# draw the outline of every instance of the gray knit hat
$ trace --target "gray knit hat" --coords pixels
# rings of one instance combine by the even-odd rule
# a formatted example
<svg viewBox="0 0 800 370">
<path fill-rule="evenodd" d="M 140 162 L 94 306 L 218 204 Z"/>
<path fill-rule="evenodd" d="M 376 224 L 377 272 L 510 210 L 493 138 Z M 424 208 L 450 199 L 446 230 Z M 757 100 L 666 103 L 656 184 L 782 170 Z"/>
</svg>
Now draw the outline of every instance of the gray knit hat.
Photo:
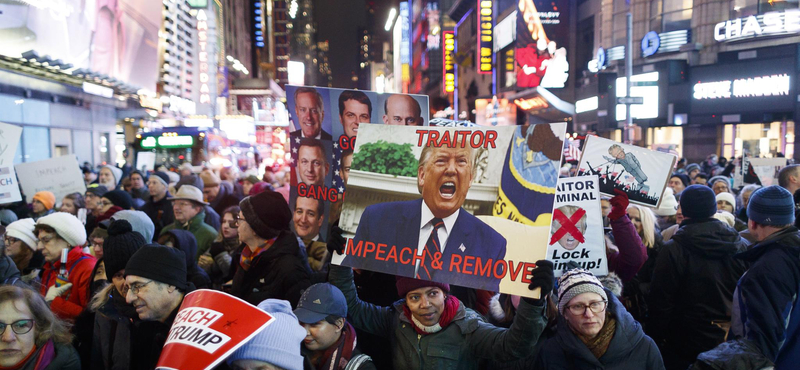
<svg viewBox="0 0 800 370">
<path fill-rule="evenodd" d="M 609 300 L 601 282 L 588 270 L 578 268 L 567 271 L 559 278 L 558 301 L 558 309 L 560 314 L 564 315 L 564 310 L 570 301 L 575 297 L 583 293 L 595 293 L 601 296 L 605 300 Z"/>
</svg>

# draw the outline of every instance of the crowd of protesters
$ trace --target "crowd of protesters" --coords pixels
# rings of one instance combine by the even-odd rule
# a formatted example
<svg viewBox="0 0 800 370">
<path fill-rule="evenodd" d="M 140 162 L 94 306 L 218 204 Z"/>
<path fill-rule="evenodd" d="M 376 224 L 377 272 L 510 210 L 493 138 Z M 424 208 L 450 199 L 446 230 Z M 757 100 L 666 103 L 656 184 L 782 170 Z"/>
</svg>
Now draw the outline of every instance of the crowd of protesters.
<svg viewBox="0 0 800 370">
<path fill-rule="evenodd" d="M 345 250 L 342 231 L 334 225 L 323 242 L 318 234 L 317 204 L 297 205 L 311 213 L 290 211 L 287 173 L 269 171 L 261 178 L 226 168 L 215 170 L 184 165 L 174 171 L 164 168 L 148 173 L 106 165 L 96 169 L 84 165 L 85 194 L 73 193 L 59 199 L 45 191 L 31 195 L 29 203 L 5 204 L 0 211 L 4 249 L 0 261 L 0 369 L 154 369 L 184 296 L 197 289 L 223 290 L 270 313 L 276 320 L 225 359 L 219 369 L 576 369 L 790 369 L 800 362 L 800 234 L 797 229 L 800 194 L 800 166 L 791 165 L 780 170 L 779 185 L 733 187 L 733 163 L 711 154 L 701 165 L 679 161 L 657 210 L 632 204 L 623 192 L 602 200 L 609 275 L 597 276 L 572 264 L 557 280 L 550 261 L 538 261 L 529 288 L 542 291 L 538 300 L 331 265 L 331 254 Z"/>
</svg>

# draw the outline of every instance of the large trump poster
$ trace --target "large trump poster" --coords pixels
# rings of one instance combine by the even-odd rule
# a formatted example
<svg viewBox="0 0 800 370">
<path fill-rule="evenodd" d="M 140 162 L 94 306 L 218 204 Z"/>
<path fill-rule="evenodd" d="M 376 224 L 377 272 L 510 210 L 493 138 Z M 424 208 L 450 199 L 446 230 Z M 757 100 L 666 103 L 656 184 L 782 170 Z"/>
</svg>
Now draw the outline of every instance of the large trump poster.
<svg viewBox="0 0 800 370">
<path fill-rule="evenodd" d="M 286 93 L 290 122 L 289 130 L 292 174 L 291 178 L 290 207 L 293 213 L 293 229 L 307 246 L 313 243 L 326 242 L 329 223 L 338 219 L 346 189 L 346 184 L 353 159 L 353 146 L 360 128 L 370 123 L 405 126 L 424 126 L 429 124 L 429 105 L 427 95 L 383 94 L 367 91 L 288 85 Z"/>
<path fill-rule="evenodd" d="M 348 182 L 349 191 L 338 223 L 350 238 L 347 242 L 344 255 L 334 256 L 333 263 L 351 267 L 487 290 L 526 296 L 535 296 L 528 288 L 536 260 L 544 259 L 549 235 L 549 222 L 534 226 L 520 222 L 512 217 L 494 217 L 493 212 L 498 199 L 501 180 L 513 148 L 527 146 L 527 140 L 518 138 L 518 127 L 407 127 L 376 125 L 361 125 Z M 553 192 L 531 192 L 538 195 L 545 214 L 552 211 L 554 187 L 561 157 L 551 160 L 539 153 L 529 153 L 540 161 L 538 169 L 544 177 L 553 179 Z M 550 134 L 563 140 L 565 133 L 565 124 L 544 124 L 537 130 L 548 130 Z"/>
</svg>

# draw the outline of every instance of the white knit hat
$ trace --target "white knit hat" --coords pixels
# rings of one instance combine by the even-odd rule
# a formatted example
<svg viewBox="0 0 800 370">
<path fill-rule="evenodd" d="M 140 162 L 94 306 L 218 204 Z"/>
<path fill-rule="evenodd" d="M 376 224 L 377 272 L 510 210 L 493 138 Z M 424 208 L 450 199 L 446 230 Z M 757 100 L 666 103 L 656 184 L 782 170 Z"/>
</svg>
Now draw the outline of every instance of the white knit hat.
<svg viewBox="0 0 800 370">
<path fill-rule="evenodd" d="M 589 271 L 584 269 L 576 268 L 566 272 L 559 278 L 558 303 L 558 309 L 560 314 L 564 315 L 564 310 L 570 301 L 575 297 L 583 293 L 595 293 L 601 296 L 605 300 L 609 300 L 601 282 Z"/>
<path fill-rule="evenodd" d="M 716 201 L 725 201 L 731 204 L 734 210 L 735 208 L 736 210 L 736 204 L 735 197 L 730 193 L 726 192 L 722 192 L 716 195 Z"/>
<path fill-rule="evenodd" d="M 677 211 L 678 203 L 676 199 L 672 188 L 667 187 L 662 195 L 662 199 L 661 203 L 658 208 L 653 211 L 658 216 L 672 216 L 676 215 Z"/>
<path fill-rule="evenodd" d="M 60 237 L 66 241 L 71 246 L 80 246 L 85 244 L 87 236 L 84 226 L 80 220 L 72 214 L 64 212 L 56 212 L 38 219 L 35 225 L 45 225 L 54 229 L 58 235 Z"/>
<path fill-rule="evenodd" d="M 105 165 L 100 168 L 107 168 L 111 171 L 115 178 L 115 184 L 119 184 L 121 180 L 123 173 L 122 169 L 119 168 L 114 166 L 109 165 Z"/>
<path fill-rule="evenodd" d="M 6 228 L 6 235 L 19 239 L 31 249 L 36 252 L 37 246 L 37 238 L 33 233 L 35 225 L 33 218 L 26 218 L 11 223 Z"/>
</svg>

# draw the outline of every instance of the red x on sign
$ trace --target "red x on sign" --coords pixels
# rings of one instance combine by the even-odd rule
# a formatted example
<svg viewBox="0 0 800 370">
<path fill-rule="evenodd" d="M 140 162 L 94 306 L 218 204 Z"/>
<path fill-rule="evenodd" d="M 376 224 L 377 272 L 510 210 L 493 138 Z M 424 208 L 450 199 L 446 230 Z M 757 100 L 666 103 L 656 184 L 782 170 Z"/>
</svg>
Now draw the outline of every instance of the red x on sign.
<svg viewBox="0 0 800 370">
<path fill-rule="evenodd" d="M 553 215 L 553 220 L 558 221 L 561 226 L 551 237 L 549 245 L 553 244 L 566 234 L 568 233 L 581 243 L 585 242 L 584 236 L 576 226 L 577 222 L 585 215 L 586 211 L 580 207 L 570 218 L 563 214 L 561 210 L 555 208 Z"/>
</svg>

